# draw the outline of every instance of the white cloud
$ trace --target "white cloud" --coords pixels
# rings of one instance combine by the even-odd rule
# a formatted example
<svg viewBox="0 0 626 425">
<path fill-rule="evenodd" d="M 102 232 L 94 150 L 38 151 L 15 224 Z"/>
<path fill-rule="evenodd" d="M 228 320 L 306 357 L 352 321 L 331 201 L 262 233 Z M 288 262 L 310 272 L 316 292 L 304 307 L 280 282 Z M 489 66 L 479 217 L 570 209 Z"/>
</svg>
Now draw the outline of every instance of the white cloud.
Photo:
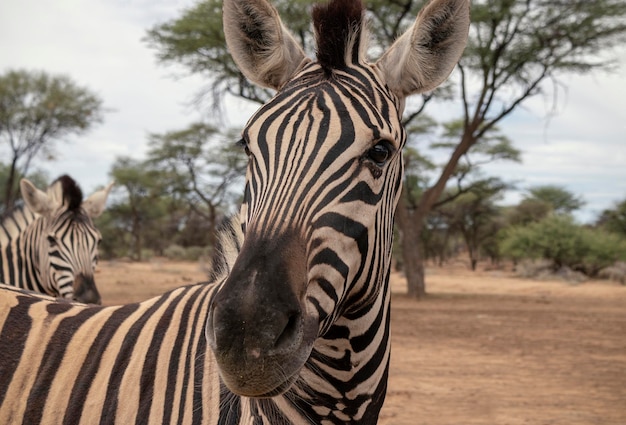
<svg viewBox="0 0 626 425">
<path fill-rule="evenodd" d="M 57 0 L 53 2 L 38 0 L 10 0 L 0 3 L 0 72 L 10 68 L 41 69 L 47 72 L 67 74 L 78 83 L 99 94 L 108 110 L 103 124 L 97 126 L 85 135 L 74 137 L 67 143 L 58 143 L 59 160 L 51 163 L 37 163 L 50 172 L 51 177 L 67 172 L 76 177 L 86 190 L 102 184 L 108 179 L 107 174 L 115 157 L 121 155 L 141 157 L 145 152 L 147 134 L 162 132 L 186 126 L 192 121 L 201 119 L 201 115 L 187 106 L 202 82 L 196 77 L 171 79 L 174 69 L 157 67 L 154 53 L 142 40 L 148 27 L 176 13 L 183 3 L 147 2 Z M 180 6 L 175 9 L 170 4 Z"/>
</svg>

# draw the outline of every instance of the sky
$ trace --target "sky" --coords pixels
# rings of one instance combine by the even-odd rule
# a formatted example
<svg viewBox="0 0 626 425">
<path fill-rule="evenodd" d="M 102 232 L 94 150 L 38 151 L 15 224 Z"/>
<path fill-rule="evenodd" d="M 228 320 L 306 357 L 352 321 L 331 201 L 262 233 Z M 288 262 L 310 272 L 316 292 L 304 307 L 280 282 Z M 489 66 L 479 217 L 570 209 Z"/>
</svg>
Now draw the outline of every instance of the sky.
<svg viewBox="0 0 626 425">
<path fill-rule="evenodd" d="M 193 122 L 206 119 L 209 112 L 192 106 L 192 98 L 207 83 L 197 76 L 189 76 L 183 68 L 158 64 L 155 53 L 143 39 L 147 29 L 180 16 L 182 10 L 194 4 L 193 0 L 1 0 L 0 5 L 0 74 L 12 69 L 41 70 L 56 74 L 64 74 L 98 94 L 103 99 L 106 110 L 104 122 L 83 135 L 56 144 L 58 159 L 53 162 L 36 161 L 33 166 L 46 170 L 51 178 L 66 173 L 77 179 L 86 195 L 110 181 L 109 170 L 117 157 L 128 156 L 139 160 L 145 157 L 148 134 L 183 129 Z M 551 184 L 559 185 L 586 200 L 586 206 L 575 215 L 580 222 L 592 222 L 601 211 L 626 198 L 626 48 L 615 53 L 624 66 L 614 73 L 597 73 L 591 76 L 564 76 L 556 98 L 533 97 L 501 123 L 500 129 L 522 152 L 522 162 L 518 164 L 506 162 L 488 166 L 484 172 L 515 183 L 518 189 L 507 194 L 503 202 L 511 205 L 519 201 L 528 187 Z M 233 101 L 225 119 L 229 125 L 243 124 L 255 108 L 240 101 Z"/>
</svg>

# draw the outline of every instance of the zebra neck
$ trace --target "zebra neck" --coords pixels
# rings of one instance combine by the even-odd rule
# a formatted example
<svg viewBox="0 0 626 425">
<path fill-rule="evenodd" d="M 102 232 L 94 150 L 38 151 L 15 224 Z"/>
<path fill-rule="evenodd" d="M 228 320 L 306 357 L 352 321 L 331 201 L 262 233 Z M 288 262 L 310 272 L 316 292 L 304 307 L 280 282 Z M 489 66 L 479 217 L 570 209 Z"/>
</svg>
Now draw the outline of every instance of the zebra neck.
<svg viewBox="0 0 626 425">
<path fill-rule="evenodd" d="M 26 228 L 20 237 L 18 251 L 27 254 L 22 257 L 23 267 L 26 272 L 26 277 L 45 289 L 43 292 L 48 293 L 52 290 L 47 275 L 42 275 L 42 269 L 48 269 L 39 263 L 42 259 L 40 253 L 43 247 L 39 245 L 44 241 L 47 245 L 43 232 L 46 225 L 43 217 L 40 216 L 35 218 L 33 223 Z M 47 257 L 47 250 L 43 250 L 45 252 Z"/>
<path fill-rule="evenodd" d="M 345 423 L 376 424 L 386 393 L 390 352 L 390 302 L 389 269 L 382 274 L 375 276 L 370 286 L 378 288 L 371 290 L 363 304 L 356 310 L 345 313 L 333 323 L 329 331 L 318 339 L 308 362 L 310 392 L 313 400 L 327 400 L 326 410 L 318 407 L 317 412 L 323 420 L 336 424 Z M 316 402 L 318 406 L 322 403 Z"/>
<path fill-rule="evenodd" d="M 0 249 L 1 253 L 0 264 L 0 279 L 19 287 L 45 293 L 51 293 L 45 283 L 39 267 L 40 248 L 39 243 L 44 226 L 44 218 L 31 212 L 28 208 L 18 207 L 3 219 L 0 229 Z"/>
<path fill-rule="evenodd" d="M 0 226 L 0 247 L 6 247 L 14 240 L 21 236 L 32 222 L 39 218 L 26 207 L 17 207 L 2 219 Z"/>
</svg>

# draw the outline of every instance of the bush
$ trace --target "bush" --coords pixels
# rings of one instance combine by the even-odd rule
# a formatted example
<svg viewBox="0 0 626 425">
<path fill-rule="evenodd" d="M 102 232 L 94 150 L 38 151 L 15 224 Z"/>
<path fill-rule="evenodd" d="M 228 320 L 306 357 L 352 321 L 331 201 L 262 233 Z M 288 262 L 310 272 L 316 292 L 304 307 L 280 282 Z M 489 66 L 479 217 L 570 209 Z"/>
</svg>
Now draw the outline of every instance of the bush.
<svg viewBox="0 0 626 425">
<path fill-rule="evenodd" d="M 517 262 L 523 259 L 530 259 L 534 260 L 543 258 L 535 247 L 536 243 L 534 240 L 534 230 L 524 226 L 512 226 L 501 231 L 500 246 L 500 251 L 503 256 L 508 257 Z"/>
<path fill-rule="evenodd" d="M 144 248 L 141 251 L 141 260 L 143 261 L 147 261 L 153 258 L 155 254 L 153 250 L 152 249 Z"/>
<path fill-rule="evenodd" d="M 516 226 L 506 229 L 503 233 L 501 243 L 501 250 L 503 254 L 517 261 L 523 259 L 545 259 L 551 261 L 554 271 L 567 267 L 594 276 L 602 269 L 620 260 L 626 259 L 626 240 L 617 235 L 600 230 L 587 228 L 575 224 L 571 217 L 560 215 L 552 215 L 542 221 L 525 226 Z"/>
<path fill-rule="evenodd" d="M 186 255 L 186 253 L 185 249 L 181 246 L 176 244 L 173 244 L 168 246 L 168 247 L 164 249 L 163 254 L 166 258 L 173 260 L 184 260 Z"/>
<path fill-rule="evenodd" d="M 173 244 L 164 249 L 163 254 L 166 258 L 173 260 L 182 261 L 198 261 L 202 257 L 208 255 L 208 248 L 205 247 L 193 246 L 185 248 L 179 245 Z"/>
<path fill-rule="evenodd" d="M 617 234 L 608 232 L 601 230 L 584 229 L 586 234 L 586 242 L 588 245 L 588 249 L 583 259 L 583 265 L 586 273 L 592 276 L 597 275 L 601 269 L 611 266 L 620 260 L 626 260 L 626 239 Z"/>
<path fill-rule="evenodd" d="M 191 246 L 187 248 L 186 249 L 186 260 L 191 261 L 197 261 L 201 258 L 208 256 L 209 252 L 209 247 Z"/>
</svg>

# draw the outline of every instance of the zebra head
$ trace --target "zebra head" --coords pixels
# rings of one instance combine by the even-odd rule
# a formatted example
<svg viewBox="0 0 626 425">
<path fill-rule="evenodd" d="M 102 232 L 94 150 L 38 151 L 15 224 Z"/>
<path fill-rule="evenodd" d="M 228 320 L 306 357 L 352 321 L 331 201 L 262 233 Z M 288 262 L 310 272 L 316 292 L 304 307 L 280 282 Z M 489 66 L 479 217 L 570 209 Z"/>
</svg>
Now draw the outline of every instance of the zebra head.
<svg viewBox="0 0 626 425">
<path fill-rule="evenodd" d="M 96 192 L 83 201 L 82 191 L 73 179 L 63 174 L 48 187 L 46 192 L 38 189 L 27 179 L 22 179 L 20 183 L 22 196 L 27 207 L 34 213 L 40 216 L 36 219 L 35 230 L 30 235 L 32 248 L 35 253 L 36 265 L 41 283 L 48 293 L 85 303 L 101 304 L 101 298 L 95 284 L 94 271 L 98 258 L 98 245 L 101 239 L 100 233 L 95 227 L 92 220 L 103 212 L 108 195 L 112 187 L 112 183 L 102 190 Z"/>
<path fill-rule="evenodd" d="M 421 11 L 415 22 L 375 63 L 366 62 L 367 37 L 361 0 L 333 0 L 327 5 L 313 7 L 313 17 L 317 46 L 317 60 L 310 60 L 282 24 L 276 10 L 265 0 L 224 0 L 224 29 L 229 50 L 243 74 L 254 83 L 277 90 L 276 95 L 255 113 L 244 128 L 242 143 L 249 157 L 243 206 L 240 215 L 245 241 L 229 275 L 214 297 L 207 324 L 207 338 L 218 363 L 223 381 L 236 394 L 253 397 L 270 397 L 284 392 L 306 375 L 308 387 L 297 394 L 309 393 L 316 382 L 332 382 L 333 388 L 319 389 L 326 394 L 349 394 L 351 375 L 360 374 L 370 395 L 387 384 L 389 277 L 394 212 L 401 190 L 403 164 L 401 152 L 407 138 L 400 120 L 407 95 L 433 90 L 448 77 L 465 47 L 469 25 L 469 4 L 467 0 L 434 0 Z"/>
</svg>

